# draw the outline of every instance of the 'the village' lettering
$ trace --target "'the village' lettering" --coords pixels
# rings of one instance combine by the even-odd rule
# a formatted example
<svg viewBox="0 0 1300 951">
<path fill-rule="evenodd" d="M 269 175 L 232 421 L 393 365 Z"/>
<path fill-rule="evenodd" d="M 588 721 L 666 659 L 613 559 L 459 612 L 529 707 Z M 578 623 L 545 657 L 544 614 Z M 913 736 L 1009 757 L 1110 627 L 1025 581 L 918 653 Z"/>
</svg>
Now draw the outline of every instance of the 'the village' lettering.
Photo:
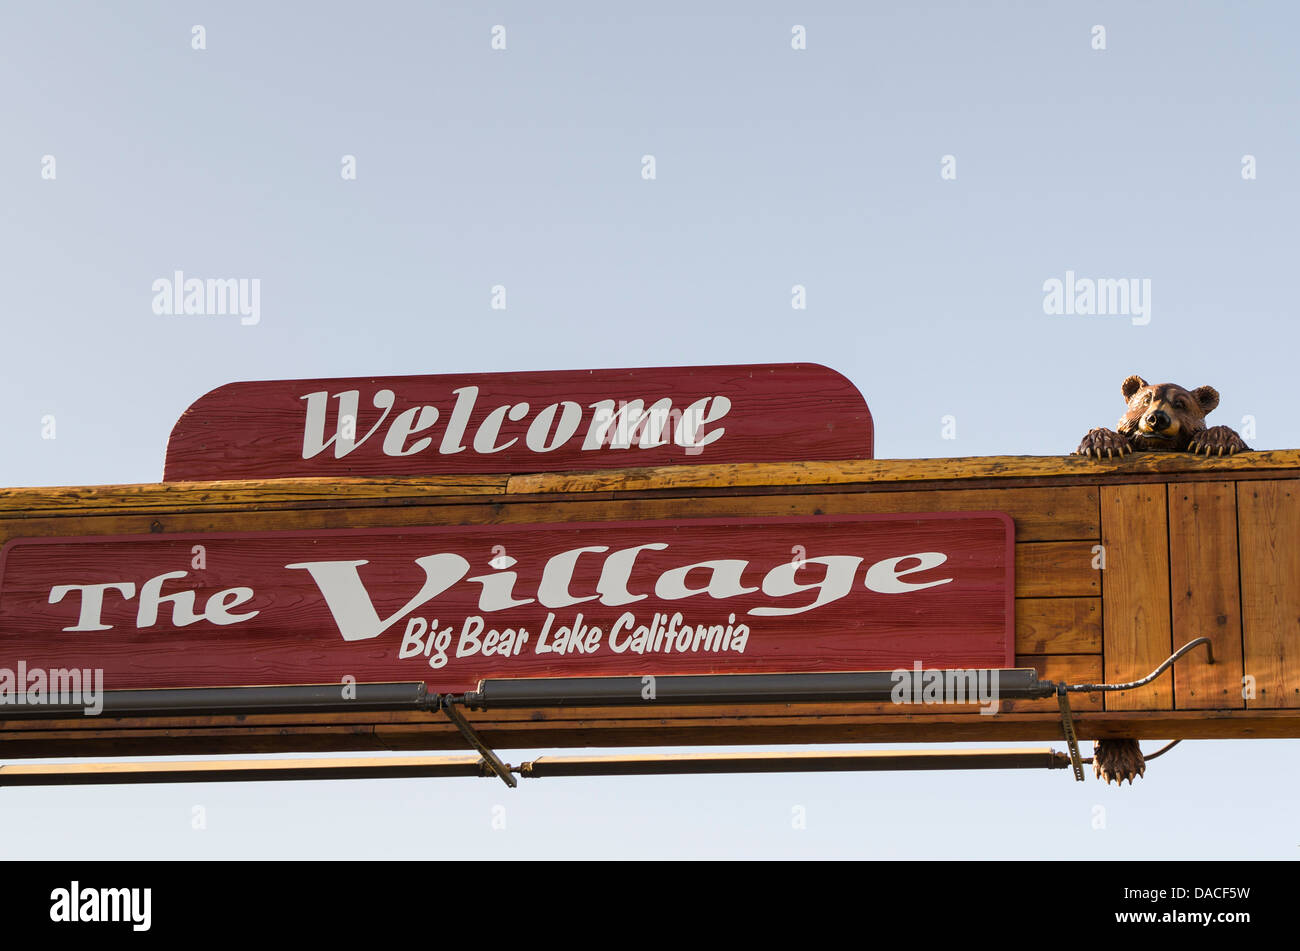
<svg viewBox="0 0 1300 951">
<path fill-rule="evenodd" d="M 49 669 L 103 669 L 106 689 L 424 680 L 435 693 L 468 690 L 482 677 L 606 676 L 631 674 L 898 669 L 917 659 L 936 667 L 1009 666 L 1013 661 L 1013 522 L 1001 512 L 652 519 L 515 524 L 429 525 L 12 539 L 0 549 L 0 653 Z"/>
<path fill-rule="evenodd" d="M 414 563 L 424 572 L 424 583 L 405 605 L 385 619 L 379 616 L 359 570 L 368 560 L 328 560 L 285 564 L 286 569 L 308 571 L 322 595 L 345 642 L 375 638 L 463 580 L 479 584 L 478 611 L 488 614 L 536 602 L 551 611 L 593 601 L 608 607 L 624 606 L 653 596 L 662 601 L 677 601 L 706 594 L 717 601 L 758 592 L 775 601 L 813 593 L 813 599 L 801 605 L 761 605 L 746 612 L 755 616 L 784 616 L 805 613 L 849 595 L 864 559 L 858 556 L 832 555 L 779 563 L 765 573 L 759 587 L 745 585 L 741 578 L 751 565 L 747 559 L 726 558 L 682 565 L 659 573 L 649 591 L 631 592 L 631 577 L 638 552 L 669 549 L 667 543 L 647 543 L 614 551 L 605 557 L 592 593 L 574 594 L 570 588 L 580 556 L 609 553 L 609 546 L 586 546 L 561 552 L 547 559 L 533 597 L 516 597 L 517 574 L 513 557 L 498 560 L 503 570 L 466 578 L 472 564 L 459 553 L 444 552 L 418 557 Z M 191 589 L 162 594 L 163 583 L 187 577 L 187 571 L 172 571 L 154 576 L 140 583 L 135 629 L 153 628 L 165 603 L 171 606 L 171 626 L 180 628 L 205 620 L 223 626 L 253 619 L 259 611 L 231 612 L 254 598 L 254 589 L 242 585 L 211 593 L 202 611 L 196 613 L 196 593 Z M 901 594 L 951 583 L 951 577 L 909 582 L 908 576 L 942 566 L 948 555 L 934 550 L 881 559 L 867 567 L 863 586 L 877 594 Z M 88 584 L 61 584 L 50 587 L 49 604 L 57 604 L 73 593 L 80 596 L 78 622 L 62 628 L 66 633 L 111 630 L 102 620 L 105 597 L 110 591 L 127 601 L 137 598 L 137 583 L 126 580 Z M 799 580 L 816 574 L 809 566 L 823 566 L 821 577 Z"/>
</svg>

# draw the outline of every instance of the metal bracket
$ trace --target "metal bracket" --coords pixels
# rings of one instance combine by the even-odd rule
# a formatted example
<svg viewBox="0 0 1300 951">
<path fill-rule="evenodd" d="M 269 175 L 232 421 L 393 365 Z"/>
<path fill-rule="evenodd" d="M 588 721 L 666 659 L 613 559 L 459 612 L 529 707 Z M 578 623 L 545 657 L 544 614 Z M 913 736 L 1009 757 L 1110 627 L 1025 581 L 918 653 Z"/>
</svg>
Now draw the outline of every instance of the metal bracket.
<svg viewBox="0 0 1300 951">
<path fill-rule="evenodd" d="M 446 695 L 441 698 L 440 707 L 470 745 L 479 752 L 488 768 L 511 788 L 517 788 L 517 780 L 512 773 L 510 766 L 502 762 L 492 749 L 487 745 L 455 706 L 456 699 L 450 695 Z"/>
<path fill-rule="evenodd" d="M 1070 760 L 1075 779 L 1080 782 L 1085 781 L 1083 766 L 1078 747 L 1078 741 L 1073 722 L 1066 685 L 1063 683 L 1058 685 L 1057 690 L 1058 705 L 1061 713 L 1061 719 L 1064 737 L 1068 746 Z"/>
</svg>

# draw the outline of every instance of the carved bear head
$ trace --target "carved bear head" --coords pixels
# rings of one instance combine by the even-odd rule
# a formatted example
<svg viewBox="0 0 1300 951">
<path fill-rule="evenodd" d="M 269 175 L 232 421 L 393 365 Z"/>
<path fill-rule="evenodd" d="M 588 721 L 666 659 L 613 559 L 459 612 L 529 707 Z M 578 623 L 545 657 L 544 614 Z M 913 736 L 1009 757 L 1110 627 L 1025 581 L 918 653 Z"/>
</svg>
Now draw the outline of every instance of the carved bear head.
<svg viewBox="0 0 1300 951">
<path fill-rule="evenodd" d="M 1202 386 L 1190 391 L 1171 383 L 1149 384 L 1139 376 L 1133 375 L 1123 381 L 1122 390 L 1128 406 L 1117 427 L 1119 432 L 1132 435 L 1140 448 L 1149 451 L 1183 451 L 1195 433 L 1206 429 L 1205 418 L 1219 403 L 1219 393 L 1211 386 Z"/>
</svg>

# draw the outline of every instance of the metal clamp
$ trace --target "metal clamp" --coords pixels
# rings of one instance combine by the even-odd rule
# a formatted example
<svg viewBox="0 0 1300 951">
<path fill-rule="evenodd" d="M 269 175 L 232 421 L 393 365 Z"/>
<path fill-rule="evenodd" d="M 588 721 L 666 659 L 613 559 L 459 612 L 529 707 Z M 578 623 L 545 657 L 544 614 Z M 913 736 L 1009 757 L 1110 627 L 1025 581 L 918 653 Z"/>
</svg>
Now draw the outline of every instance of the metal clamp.
<svg viewBox="0 0 1300 951">
<path fill-rule="evenodd" d="M 513 774 L 509 765 L 502 762 L 492 749 L 484 742 L 456 706 L 457 697 L 453 695 L 443 695 L 440 704 L 442 710 L 472 747 L 479 752 L 488 768 L 511 788 L 517 788 L 517 781 Z"/>
</svg>

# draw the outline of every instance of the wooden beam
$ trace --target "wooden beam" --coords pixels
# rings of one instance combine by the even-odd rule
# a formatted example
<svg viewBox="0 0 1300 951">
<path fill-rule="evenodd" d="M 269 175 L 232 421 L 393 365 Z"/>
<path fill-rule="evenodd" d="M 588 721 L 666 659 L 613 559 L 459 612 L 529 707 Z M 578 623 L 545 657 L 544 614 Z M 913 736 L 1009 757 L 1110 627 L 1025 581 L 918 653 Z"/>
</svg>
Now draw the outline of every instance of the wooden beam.
<svg viewBox="0 0 1300 951">
<path fill-rule="evenodd" d="M 256 480 L 65 487 L 0 489 L 0 518 L 28 517 L 34 515 L 59 515 L 120 514 L 161 510 L 212 511 L 257 508 L 268 506 L 334 506 L 357 500 L 371 504 L 400 499 L 428 501 L 440 498 L 461 498 L 505 493 L 508 476 L 479 476 L 448 476 L 417 479 L 363 479 L 357 478 Z"/>
<path fill-rule="evenodd" d="M 1300 468 L 1300 450 L 1277 450 L 1211 458 L 1187 453 L 1136 453 L 1120 459 L 1097 460 L 1073 455 L 1043 456 L 1007 456 L 762 464 L 693 465 L 583 473 L 552 473 L 510 476 L 509 494 L 612 490 L 621 491 L 712 486 L 806 485 L 986 479 L 1061 478 L 1148 474 L 1172 475 L 1191 472 L 1252 472 Z"/>
<path fill-rule="evenodd" d="M 474 727 L 484 741 L 497 751 L 565 747 L 658 747 L 704 745 L 811 744 L 850 742 L 954 742 L 1055 741 L 1061 739 L 1060 715 L 1049 712 L 1010 712 L 991 715 L 937 708 L 927 715 L 898 712 L 811 715 L 794 709 L 767 716 L 723 714 L 682 718 L 665 709 L 661 718 L 567 715 L 534 720 L 473 719 Z M 0 732 L 0 749 L 7 761 L 46 757 L 185 756 L 224 754 L 465 750 L 465 741 L 448 721 L 431 720 L 425 723 L 305 724 L 294 726 L 159 727 L 124 730 L 69 730 Z M 1087 712 L 1075 706 L 1075 726 L 1081 738 L 1126 737 L 1154 739 L 1300 738 L 1300 713 L 1294 710 L 1243 710 Z"/>
<path fill-rule="evenodd" d="M 1210 458 L 1189 454 L 1141 453 L 1114 460 L 1098 460 L 1075 456 L 1012 456 L 793 463 L 709 464 L 604 471 L 600 472 L 371 479 L 346 478 L 261 480 L 68 487 L 0 489 L 0 519 L 47 515 L 122 514 L 160 510 L 214 511 L 272 507 L 320 507 L 448 500 L 538 494 L 651 491 L 702 488 L 841 486 L 855 484 L 875 488 L 891 484 L 990 481 L 996 484 L 1016 479 L 1092 481 L 1152 475 L 1171 479 L 1187 474 L 1224 478 L 1300 470 L 1300 450 L 1277 450 Z"/>
</svg>

